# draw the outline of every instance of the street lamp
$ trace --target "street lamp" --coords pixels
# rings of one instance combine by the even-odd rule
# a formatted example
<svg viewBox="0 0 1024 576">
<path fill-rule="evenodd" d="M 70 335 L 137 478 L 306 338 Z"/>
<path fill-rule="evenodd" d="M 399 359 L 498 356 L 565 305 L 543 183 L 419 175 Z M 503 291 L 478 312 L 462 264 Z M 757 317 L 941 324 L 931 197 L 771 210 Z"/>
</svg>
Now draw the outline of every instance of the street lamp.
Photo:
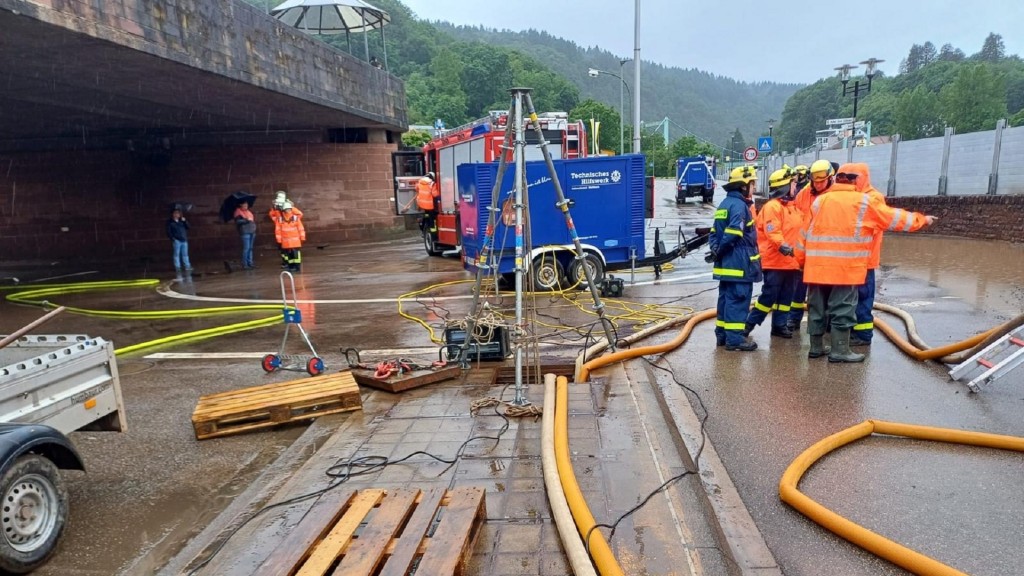
<svg viewBox="0 0 1024 576">
<path fill-rule="evenodd" d="M 620 59 L 620 73 L 617 74 L 594 68 L 589 68 L 588 75 L 595 78 L 602 74 L 606 74 L 617 78 L 621 81 L 620 90 L 620 155 L 624 153 L 624 110 L 623 87 L 629 92 L 629 88 L 622 76 L 623 67 L 625 63 L 631 61 L 631 59 Z"/>
<path fill-rule="evenodd" d="M 858 101 L 861 96 L 870 93 L 872 80 L 877 73 L 877 65 L 885 61 L 877 58 L 870 58 L 859 63 L 865 66 L 865 77 L 868 79 L 866 85 L 861 86 L 861 79 L 856 79 L 852 88 L 847 85 L 850 80 L 850 72 L 859 66 L 846 64 L 835 68 L 839 73 L 839 77 L 843 87 L 843 96 L 852 95 L 854 100 L 853 115 L 851 125 L 851 133 L 856 141 L 856 121 L 858 106 Z"/>
</svg>

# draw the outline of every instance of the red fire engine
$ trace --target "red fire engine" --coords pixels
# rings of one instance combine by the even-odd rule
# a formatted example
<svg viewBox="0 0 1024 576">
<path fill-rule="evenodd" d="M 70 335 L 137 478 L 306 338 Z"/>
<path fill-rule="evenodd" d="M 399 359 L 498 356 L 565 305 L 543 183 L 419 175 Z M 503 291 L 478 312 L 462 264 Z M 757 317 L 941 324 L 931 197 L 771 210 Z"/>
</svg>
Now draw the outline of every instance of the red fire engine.
<svg viewBox="0 0 1024 576">
<path fill-rule="evenodd" d="M 424 245 L 428 254 L 436 256 L 459 247 L 457 166 L 466 163 L 493 162 L 500 158 L 507 125 L 507 111 L 496 111 L 481 119 L 445 132 L 423 146 L 422 152 L 396 152 L 393 157 L 395 180 L 395 204 L 398 215 L 420 214 L 415 202 L 415 183 L 426 172 L 434 172 L 440 193 L 440 207 L 435 233 L 423 226 Z M 565 112 L 538 114 L 539 124 L 553 159 L 571 159 L 587 157 L 587 137 L 583 121 L 570 122 Z M 530 122 L 526 136 L 526 161 L 543 160 L 538 137 Z"/>
</svg>

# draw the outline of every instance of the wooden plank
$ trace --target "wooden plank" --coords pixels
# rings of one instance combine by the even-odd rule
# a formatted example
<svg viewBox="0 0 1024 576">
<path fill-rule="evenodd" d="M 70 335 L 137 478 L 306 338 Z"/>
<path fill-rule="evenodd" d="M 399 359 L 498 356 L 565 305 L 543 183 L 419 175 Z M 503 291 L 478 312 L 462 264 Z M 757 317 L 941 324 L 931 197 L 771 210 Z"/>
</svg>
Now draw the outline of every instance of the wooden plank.
<svg viewBox="0 0 1024 576">
<path fill-rule="evenodd" d="M 400 376 L 394 376 L 384 379 L 374 378 L 372 370 L 352 369 L 352 376 L 357 384 L 394 393 L 458 377 L 462 371 L 459 366 L 455 365 L 435 370 L 416 370 Z"/>
<path fill-rule="evenodd" d="M 280 382 L 276 382 L 226 391 L 203 396 L 203 398 L 213 401 L 228 399 L 233 397 L 254 395 L 266 392 L 275 392 L 283 388 L 328 385 L 332 385 L 338 382 L 353 383 L 351 376 L 347 371 L 337 373 L 297 379 Z"/>
<path fill-rule="evenodd" d="M 201 396 L 193 413 L 203 414 L 235 406 L 244 406 L 267 401 L 282 401 L 286 399 L 297 401 L 307 397 L 316 397 L 324 394 L 358 392 L 358 386 L 350 374 L 345 373 L 346 378 L 315 382 L 311 379 L 281 383 L 258 387 L 241 389 L 216 395 Z"/>
<path fill-rule="evenodd" d="M 422 541 L 432 523 L 446 491 L 443 487 L 435 487 L 426 491 L 421 497 L 416 509 L 406 526 L 400 537 L 395 539 L 396 543 L 382 569 L 379 576 L 406 576 L 410 567 L 420 547 Z"/>
<path fill-rule="evenodd" d="M 417 568 L 417 573 L 436 575 L 461 573 L 461 568 L 464 564 L 464 555 L 469 551 L 478 532 L 480 523 L 486 514 L 483 488 L 463 487 L 453 491 L 450 504 L 445 509 L 438 527 L 429 541 L 426 551 Z"/>
<path fill-rule="evenodd" d="M 197 407 L 193 414 L 193 418 L 198 420 L 211 419 L 227 414 L 264 409 L 271 406 L 292 405 L 301 405 L 310 406 L 315 404 L 322 399 L 336 398 L 340 400 L 347 398 L 359 398 L 358 388 L 350 390 L 340 390 L 322 391 L 315 394 L 291 395 L 283 395 L 275 397 L 255 399 L 245 402 L 238 402 L 228 405 L 220 405 L 212 407 Z"/>
<path fill-rule="evenodd" d="M 324 394 L 316 398 L 306 398 L 296 401 L 267 401 L 261 404 L 250 406 L 240 406 L 215 411 L 200 415 L 194 419 L 198 421 L 213 420 L 224 420 L 232 417 L 243 418 L 249 415 L 256 415 L 269 414 L 274 410 L 281 408 L 291 409 L 292 412 L 307 411 L 316 407 L 331 404 L 345 404 L 354 405 L 359 397 L 356 393 L 336 394 Z"/>
<path fill-rule="evenodd" d="M 315 412 L 304 412 L 282 422 L 265 419 L 261 419 L 248 423 L 238 423 L 242 419 L 236 418 L 231 421 L 213 420 L 197 422 L 193 422 L 195 433 L 197 440 L 226 436 L 263 428 L 272 427 L 287 423 L 313 419 L 321 416 L 338 413 L 357 410 L 361 407 L 357 402 L 346 402 L 333 408 L 319 410 Z"/>
<path fill-rule="evenodd" d="M 317 542 L 323 539 L 334 525 L 341 517 L 357 491 L 353 489 L 335 488 L 320 497 L 297 524 L 254 572 L 254 576 L 289 576 L 306 557 Z"/>
<path fill-rule="evenodd" d="M 361 575 L 370 575 L 383 562 L 385 552 L 389 544 L 412 513 L 415 502 L 420 493 L 420 489 L 401 489 L 388 492 L 382 503 L 358 537 L 347 549 L 344 557 L 331 576 Z"/>
<path fill-rule="evenodd" d="M 363 521 L 367 514 L 383 499 L 385 492 L 379 489 L 360 490 L 348 510 L 325 538 L 318 543 L 307 560 L 295 576 L 323 576 L 331 567 L 334 562 L 344 551 L 351 541 L 355 531 Z"/>
</svg>

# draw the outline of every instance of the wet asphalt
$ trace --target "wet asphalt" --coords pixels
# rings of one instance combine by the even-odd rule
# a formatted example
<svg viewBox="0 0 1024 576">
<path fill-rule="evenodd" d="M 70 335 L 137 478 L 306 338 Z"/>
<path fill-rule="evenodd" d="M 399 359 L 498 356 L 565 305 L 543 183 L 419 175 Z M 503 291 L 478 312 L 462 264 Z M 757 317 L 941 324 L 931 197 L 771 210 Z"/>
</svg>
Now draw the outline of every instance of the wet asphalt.
<svg viewBox="0 0 1024 576">
<path fill-rule="evenodd" d="M 978 395 L 949 380 L 942 365 L 909 360 L 879 334 L 864 365 L 836 365 L 806 359 L 807 341 L 770 339 L 764 327 L 753 333 L 762 349 L 749 355 L 715 349 L 710 324 L 704 323 L 683 347 L 667 355 L 679 378 L 697 388 L 708 411 L 708 433 L 768 545 L 786 574 L 902 574 L 901 570 L 829 534 L 777 500 L 777 484 L 783 470 L 801 451 L 825 436 L 869 418 L 1024 436 L 1024 373 L 1006 378 Z M 260 353 L 278 350 L 284 325 L 275 326 L 136 353 L 118 359 L 129 422 L 129 433 L 75 433 L 71 436 L 85 458 L 89 472 L 67 474 L 73 519 L 58 554 L 38 575 L 152 574 L 180 551 L 303 433 L 303 425 L 202 442 L 194 440 L 189 417 L 199 395 L 302 376 L 294 373 L 263 374 L 258 359 L 147 359 L 157 352 Z M 1017 573 L 1024 504 L 1019 478 L 1024 458 L 1016 454 L 887 438 L 870 438 L 833 453 L 811 469 L 800 488 L 839 513 L 973 575 Z M 341 349 L 425 347 L 432 345 L 426 328 L 398 316 L 395 296 L 439 283 L 468 280 L 456 259 L 427 258 L 416 238 L 400 241 L 308 251 L 304 272 L 296 277 L 296 292 L 311 339 L 330 369 L 342 367 Z M 936 237 L 893 236 L 886 240 L 877 300 L 911 310 L 923 338 L 932 346 L 958 341 L 1024 311 L 1024 246 Z M 145 288 L 62 296 L 58 303 L 123 310 L 179 309 L 257 301 L 280 303 L 281 288 L 273 252 L 258 254 L 258 270 L 228 273 L 221 262 L 198 262 L 196 276 L 176 279 L 168 269 L 105 270 L 79 263 L 21 263 L 0 275 L 17 275 L 22 281 L 74 273 L 73 281 L 152 277 L 163 280 L 160 289 Z M 670 305 L 674 313 L 714 306 L 715 287 L 701 253 L 676 262 L 660 282 L 643 270 L 626 292 L 627 301 Z M 96 318 L 64 313 L 39 333 L 83 333 L 107 338 L 122 346 L 187 331 L 275 314 L 246 312 L 222 317 L 155 321 Z M 712 209 L 692 202 L 678 208 L 671 197 L 671 181 L 659 181 L 656 211 L 648 236 L 659 226 L 670 248 L 678 226 L 686 232 L 711 222 Z M 432 325 L 466 312 L 468 285 L 455 283 L 406 302 L 402 309 Z M 538 307 L 568 326 L 593 322 L 593 316 L 567 300 L 540 298 Z M 7 332 L 41 315 L 38 309 L 1 302 L 0 332 Z M 572 334 L 548 345 L 568 356 L 583 345 L 584 335 Z M 287 343 L 291 352 L 303 352 L 304 344 L 292 335 Z M 621 318 L 620 331 L 632 331 L 636 318 Z M 655 564 L 646 573 L 669 573 L 667 564 Z M 709 557 L 707 574 L 722 560 Z M 643 547 L 642 532 L 630 537 Z"/>
</svg>

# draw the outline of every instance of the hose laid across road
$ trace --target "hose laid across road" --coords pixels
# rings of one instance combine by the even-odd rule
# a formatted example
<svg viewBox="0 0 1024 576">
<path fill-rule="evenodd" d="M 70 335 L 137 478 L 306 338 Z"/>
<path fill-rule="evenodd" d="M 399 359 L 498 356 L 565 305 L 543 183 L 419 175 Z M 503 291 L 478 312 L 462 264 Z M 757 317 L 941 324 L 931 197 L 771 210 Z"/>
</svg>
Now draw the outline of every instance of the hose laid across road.
<svg viewBox="0 0 1024 576">
<path fill-rule="evenodd" d="M 907 329 L 908 339 L 904 339 L 887 323 L 876 316 L 874 323 L 891 341 L 907 354 L 919 360 L 935 359 L 947 364 L 959 364 L 999 338 L 1024 324 L 1024 314 L 994 328 L 958 343 L 951 344 L 937 348 L 930 348 L 918 334 L 915 322 L 911 314 L 899 308 L 881 303 L 874 303 L 874 309 L 895 315 L 903 321 Z"/>
<path fill-rule="evenodd" d="M 556 412 L 567 412 L 567 405 L 556 403 L 556 374 L 544 374 L 545 391 L 542 418 L 542 467 L 546 491 L 553 518 L 572 570 L 574 576 L 597 576 L 580 535 L 576 529 L 571 511 L 559 477 L 558 461 L 554 450 L 556 434 L 555 417 Z"/>
<path fill-rule="evenodd" d="M 913 573 L 932 576 L 966 576 L 963 572 L 906 547 L 859 525 L 835 513 L 799 491 L 798 484 L 803 475 L 815 462 L 836 449 L 873 434 L 879 434 L 1024 452 L 1024 438 L 952 429 L 868 420 L 823 439 L 813 445 L 797 457 L 784 472 L 779 485 L 780 499 L 823 527 L 843 538 Z"/>
</svg>

